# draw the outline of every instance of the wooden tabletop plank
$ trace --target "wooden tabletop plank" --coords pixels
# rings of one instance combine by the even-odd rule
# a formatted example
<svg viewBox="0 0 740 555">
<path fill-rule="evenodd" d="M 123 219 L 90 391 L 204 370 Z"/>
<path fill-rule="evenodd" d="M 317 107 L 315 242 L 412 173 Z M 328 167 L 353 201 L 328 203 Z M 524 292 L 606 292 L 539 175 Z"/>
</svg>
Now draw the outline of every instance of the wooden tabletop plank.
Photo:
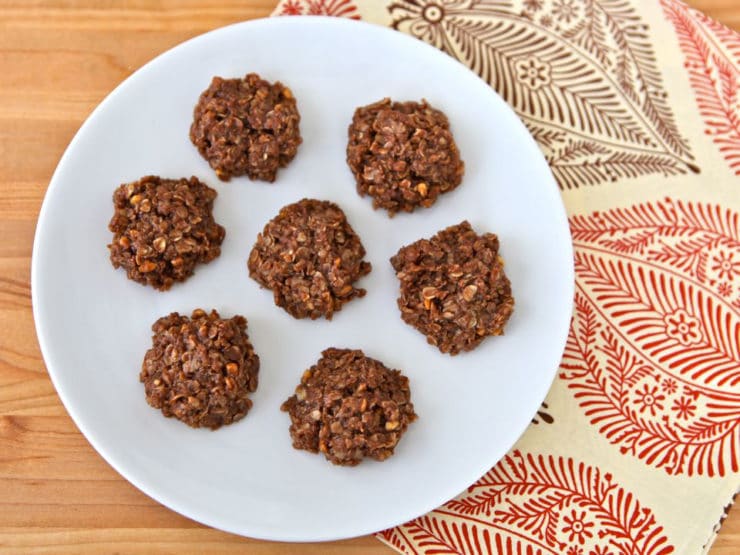
<svg viewBox="0 0 740 555">
<path fill-rule="evenodd" d="M 30 257 L 36 221 L 46 187 L 62 153 L 86 117 L 107 94 L 135 70 L 160 53 L 193 36 L 230 23 L 268 15 L 276 0 L 122 0 L 118 2 L 94 0 L 0 0 L 0 238 L 0 410 L 0 553 L 36 552 L 58 554 L 116 552 L 151 554 L 179 552 L 279 554 L 283 553 L 376 554 L 393 552 L 371 536 L 327 544 L 281 544 L 242 538 L 205 527 L 161 506 L 126 482 L 93 450 L 66 413 L 48 377 L 37 345 L 31 309 Z M 736 0 L 695 0 L 688 2 L 734 28 L 740 30 L 740 2 Z M 740 552 L 740 511 L 731 512 L 710 554 L 734 555 Z"/>
<path fill-rule="evenodd" d="M 725 25 L 736 30 L 740 30 L 740 2 L 737 0 L 690 0 L 685 3 L 691 6 L 702 11 L 713 18 L 721 22 Z"/>
</svg>

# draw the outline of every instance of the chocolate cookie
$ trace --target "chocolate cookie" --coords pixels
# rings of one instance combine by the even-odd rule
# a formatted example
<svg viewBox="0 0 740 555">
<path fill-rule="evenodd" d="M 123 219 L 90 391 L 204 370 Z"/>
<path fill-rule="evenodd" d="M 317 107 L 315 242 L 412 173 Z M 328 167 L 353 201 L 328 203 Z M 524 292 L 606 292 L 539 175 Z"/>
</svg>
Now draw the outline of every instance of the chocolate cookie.
<svg viewBox="0 0 740 555">
<path fill-rule="evenodd" d="M 437 346 L 441 352 L 454 355 L 462 351 L 470 351 L 480 344 L 487 336 L 503 334 L 505 324 L 513 312 L 514 304 L 510 283 L 504 272 L 502 259 L 499 255 L 499 242 L 496 235 L 488 233 L 478 236 L 466 220 L 459 224 L 442 230 L 430 239 L 422 239 L 401 248 L 390 260 L 400 283 L 400 295 L 397 302 L 403 320 L 426 335 L 428 343 Z"/>
<path fill-rule="evenodd" d="M 305 372 L 293 395 L 282 404 L 281 410 L 289 413 L 291 419 L 290 434 L 295 448 L 324 454 L 327 459 L 336 465 L 355 466 L 365 457 L 381 461 L 390 457 L 408 425 L 417 418 L 411 401 L 408 379 L 397 370 L 390 370 L 377 360 L 367 357 L 359 350 L 329 348 L 323 352 L 320 360 Z"/>
<path fill-rule="evenodd" d="M 146 176 L 138 181 L 121 185 L 113 194 L 114 214 L 108 226 L 114 235 L 112 243 L 108 245 L 111 262 L 115 268 L 123 267 L 130 279 L 160 290 L 168 290 L 174 282 L 183 281 L 193 274 L 194 268 L 200 263 L 207 263 L 220 255 L 220 247 L 225 235 L 225 229 L 215 222 L 212 214 L 213 202 L 218 193 L 194 177 L 187 179 L 166 179 L 156 176 Z"/>
<path fill-rule="evenodd" d="M 246 332 L 247 320 L 241 316 L 223 320 L 214 309 L 209 314 L 197 308 L 190 318 L 174 313 L 157 320 L 153 326 L 152 348 L 147 351 L 141 368 L 140 381 L 144 383 L 147 402 L 153 407 L 161 410 L 166 417 L 173 416 L 192 427 L 206 427 L 215 429 L 239 420 L 245 416 L 253 404 L 248 395 L 256 390 L 258 384 L 259 358 L 255 353 Z"/>
<path fill-rule="evenodd" d="M 278 168 L 284 167 L 293 159 L 302 140 L 299 128 L 300 116 L 292 92 L 280 82 L 270 83 L 253 72 L 242 79 L 226 79 L 214 77 L 209 88 L 202 93 L 194 111 L 193 122 L 190 129 L 190 139 L 221 180 L 227 181 L 233 176 L 245 175 L 252 179 L 274 182 Z"/>
<path fill-rule="evenodd" d="M 353 286 L 354 282 L 371 271 L 370 263 L 363 261 L 365 249 L 340 208 L 332 202 L 308 199 L 283 207 L 279 214 L 267 224 L 259 235 L 248 259 L 249 275 L 264 287 L 272 290 L 276 306 L 282 307 L 295 318 L 332 318 L 333 313 L 355 297 L 363 297 L 367 291 Z"/>
<path fill-rule="evenodd" d="M 370 105 L 357 108 L 348 131 L 347 161 L 356 179 L 357 192 L 362 196 L 371 195 L 374 208 L 385 208 L 391 217 L 398 211 L 410 212 L 419 207 L 431 207 L 440 194 L 453 190 L 461 183 L 464 168 L 446 116 L 426 102 L 392 102 L 387 98 Z"/>
</svg>

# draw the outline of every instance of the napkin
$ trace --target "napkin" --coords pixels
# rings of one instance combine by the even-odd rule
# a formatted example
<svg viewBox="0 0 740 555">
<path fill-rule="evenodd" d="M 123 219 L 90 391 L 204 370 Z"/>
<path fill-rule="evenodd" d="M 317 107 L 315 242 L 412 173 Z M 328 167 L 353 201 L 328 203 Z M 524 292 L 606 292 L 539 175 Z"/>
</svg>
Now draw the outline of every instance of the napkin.
<svg viewBox="0 0 740 555">
<path fill-rule="evenodd" d="M 573 318 L 558 375 L 540 411 L 514 448 L 476 483 L 443 506 L 406 524 L 377 533 L 378 538 L 403 553 L 497 553 L 591 555 L 657 555 L 707 552 L 740 484 L 740 35 L 676 0 L 281 0 L 274 15 L 330 15 L 379 23 L 423 40 L 462 62 L 490 84 L 518 114 L 542 149 L 559 186 L 569 217 L 574 248 L 576 283 Z"/>
</svg>

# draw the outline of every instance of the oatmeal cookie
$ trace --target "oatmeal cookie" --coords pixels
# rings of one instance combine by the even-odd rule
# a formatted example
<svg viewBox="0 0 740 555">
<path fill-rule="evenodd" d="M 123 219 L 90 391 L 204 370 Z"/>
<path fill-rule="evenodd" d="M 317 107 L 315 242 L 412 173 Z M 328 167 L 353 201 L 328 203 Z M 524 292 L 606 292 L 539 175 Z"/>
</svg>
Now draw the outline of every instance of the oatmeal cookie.
<svg viewBox="0 0 740 555">
<path fill-rule="evenodd" d="M 283 207 L 278 215 L 267 224 L 259 235 L 248 259 L 249 275 L 264 287 L 272 290 L 276 306 L 282 307 L 295 318 L 330 318 L 347 302 L 366 293 L 364 289 L 354 287 L 354 282 L 371 271 L 370 263 L 363 261 L 365 250 L 359 238 L 348 222 L 342 209 L 332 202 L 309 199 L 304 199 L 296 203 Z"/>
<path fill-rule="evenodd" d="M 390 370 L 377 360 L 367 357 L 359 350 L 329 348 L 323 352 L 320 360 L 305 372 L 293 395 L 282 404 L 281 410 L 289 413 L 291 419 L 290 434 L 295 448 L 322 454 L 335 465 L 356 466 L 366 457 L 381 461 L 390 457 L 404 432 L 417 417 L 411 400 L 408 379 L 397 370 Z"/>
<path fill-rule="evenodd" d="M 390 260 L 400 283 L 400 295 L 397 302 L 403 320 L 425 335 L 429 343 L 438 347 L 441 352 L 453 355 L 474 349 L 488 336 L 501 335 L 514 307 L 510 282 L 504 272 L 503 261 L 499 254 L 499 241 L 496 235 L 489 233 L 478 235 L 466 220 L 459 224 L 442 230 L 430 239 L 422 239 L 401 248 Z"/>
<path fill-rule="evenodd" d="M 156 321 L 153 326 L 152 348 L 147 351 L 140 374 L 140 381 L 144 383 L 147 402 L 153 407 L 161 410 L 165 417 L 175 417 L 191 427 L 206 427 L 215 429 L 242 419 L 253 405 L 248 395 L 257 389 L 260 361 L 248 338 L 246 320 L 242 315 L 223 320 L 214 309 L 209 313 L 197 308 L 189 319 L 175 312 Z"/>
<path fill-rule="evenodd" d="M 453 190 L 461 183 L 464 171 L 464 164 L 461 159 L 446 116 L 426 102 L 393 102 L 387 98 L 370 105 L 357 108 L 348 131 L 347 162 L 355 177 L 357 190 L 361 196 L 371 195 L 374 208 L 385 208 L 391 217 L 398 211 L 410 212 L 419 207 L 430 207 L 435 203 L 440 194 Z"/>
<path fill-rule="evenodd" d="M 228 79 L 214 77 L 209 87 L 202 93 L 194 111 L 193 122 L 190 129 L 190 139 L 221 180 L 227 181 L 233 176 L 245 175 L 250 178 L 273 182 L 279 168 L 285 167 L 295 156 L 302 141 L 299 128 L 300 116 L 291 90 L 279 82 L 270 83 L 253 72 L 240 79 Z"/>
<path fill-rule="evenodd" d="M 176 282 L 183 281 L 193 274 L 195 267 L 201 263 L 208 263 L 220 255 L 220 247 L 225 235 L 225 229 L 214 221 L 212 212 L 213 202 L 217 195 L 216 191 L 194 177 L 187 179 L 166 179 L 156 176 L 146 176 L 138 181 L 119 186 L 113 194 L 114 214 L 109 224 L 109 230 L 114 234 L 112 243 L 108 245 L 111 262 L 115 268 L 123 267 L 130 279 L 159 290 L 167 290 Z"/>
</svg>

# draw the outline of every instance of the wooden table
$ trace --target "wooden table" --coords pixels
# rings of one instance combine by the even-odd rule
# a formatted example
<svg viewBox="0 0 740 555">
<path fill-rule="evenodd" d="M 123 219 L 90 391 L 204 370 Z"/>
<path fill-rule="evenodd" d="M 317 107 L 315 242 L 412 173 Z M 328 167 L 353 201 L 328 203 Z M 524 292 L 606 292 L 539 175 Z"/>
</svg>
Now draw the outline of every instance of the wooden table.
<svg viewBox="0 0 740 555">
<path fill-rule="evenodd" d="M 247 539 L 206 528 L 159 505 L 129 484 L 102 460 L 79 432 L 64 409 L 50 381 L 37 344 L 31 308 L 30 261 L 36 218 L 50 177 L 69 141 L 90 112 L 113 88 L 152 57 L 190 37 L 229 23 L 268 15 L 277 0 L 0 0 L 0 239 L 0 460 L 0 552 L 96 553 L 109 552 L 142 553 L 170 552 L 331 553 L 389 553 L 393 552 L 371 536 L 329 544 L 284 545 Z M 688 2 L 736 29 L 740 29 L 740 0 L 693 0 Z M 740 554 L 740 510 L 731 512 L 712 550 L 712 555 Z"/>
</svg>

